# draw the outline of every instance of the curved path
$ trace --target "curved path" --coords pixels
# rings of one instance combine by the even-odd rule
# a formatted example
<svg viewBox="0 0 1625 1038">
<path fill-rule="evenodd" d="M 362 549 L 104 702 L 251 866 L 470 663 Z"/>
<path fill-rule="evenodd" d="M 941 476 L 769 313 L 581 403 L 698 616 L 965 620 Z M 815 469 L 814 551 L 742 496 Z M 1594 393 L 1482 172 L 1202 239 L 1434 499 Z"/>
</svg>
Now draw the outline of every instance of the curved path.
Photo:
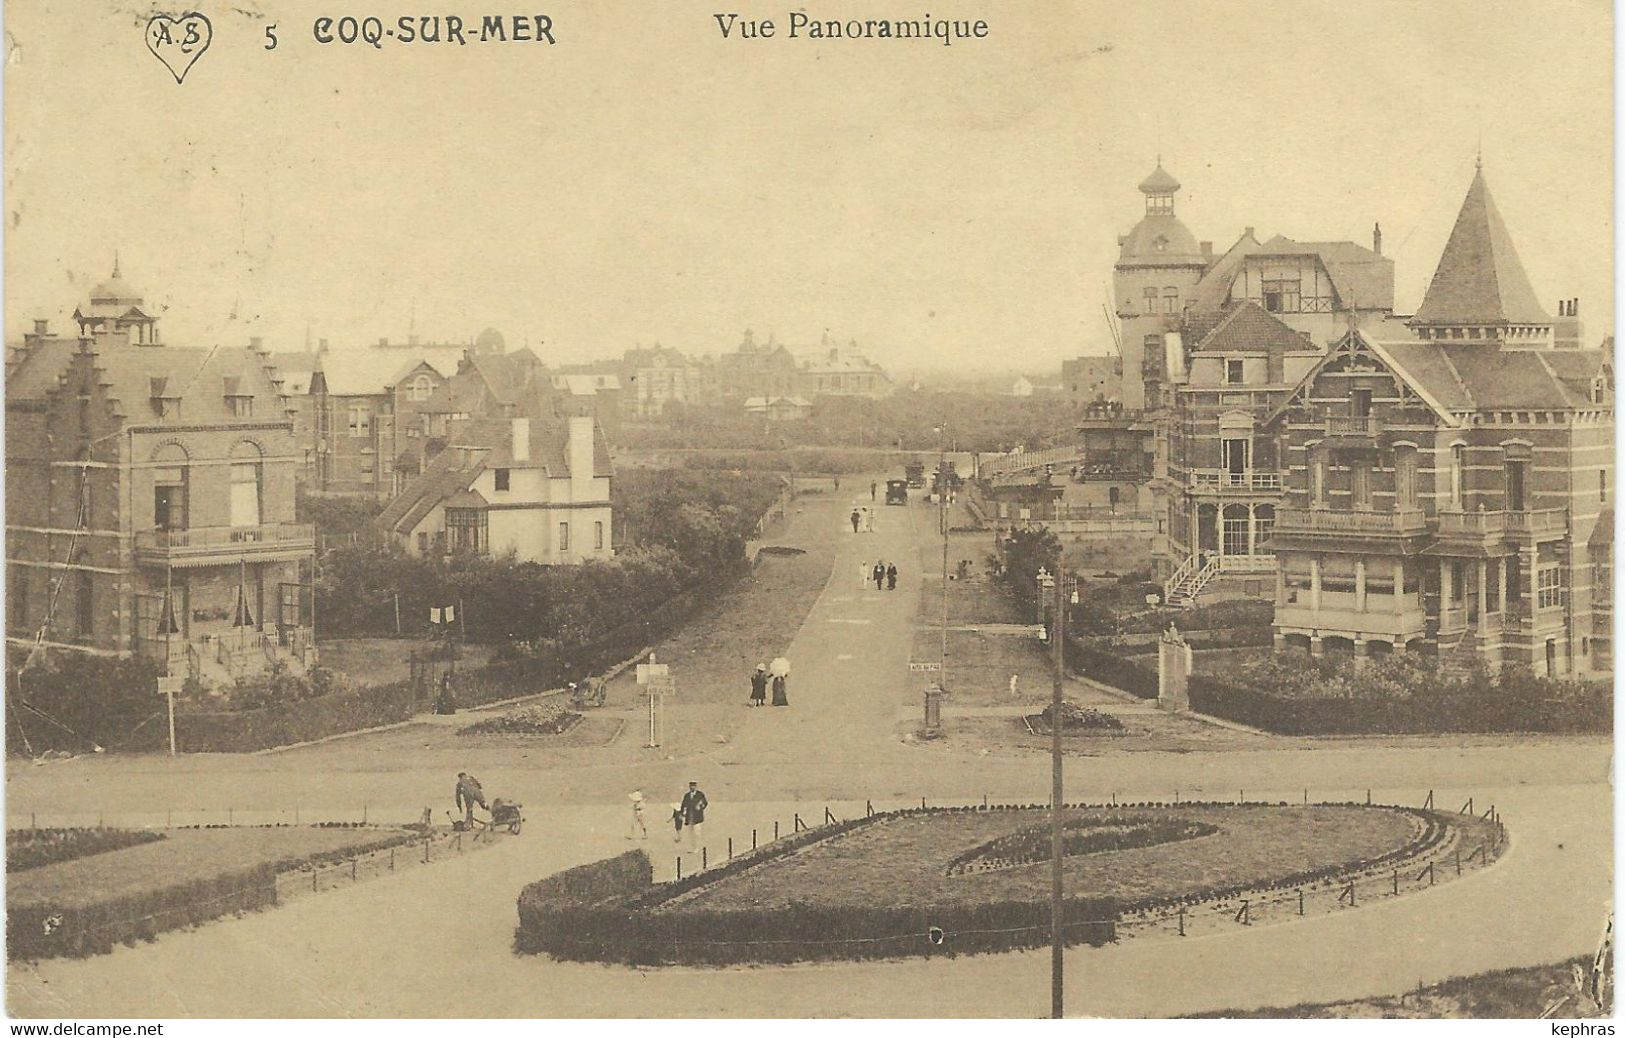
<svg viewBox="0 0 1625 1038">
<path fill-rule="evenodd" d="M 1035 801 L 1047 798 L 1047 759 L 905 745 L 895 731 L 898 708 L 916 704 L 920 680 L 906 666 L 923 579 L 934 569 L 934 515 L 918 508 L 879 508 L 876 533 L 855 535 L 831 522 L 830 508 L 808 509 L 806 532 L 838 539 L 831 579 L 788 650 L 794 664 L 790 710 L 751 711 L 726 745 L 690 745 L 665 761 L 597 763 L 591 754 L 504 756 L 505 782 L 528 806 L 525 834 L 479 854 L 298 900 L 270 912 L 214 923 L 100 957 L 10 967 L 7 1010 L 24 1017 L 426 1016 L 874 1016 L 889 1017 L 1040 1016 L 1048 1010 L 1048 954 L 721 970 L 623 970 L 512 954 L 516 894 L 524 882 L 626 849 L 624 789 L 674 787 L 690 773 L 702 779 L 714 805 L 706 836 L 711 853 L 788 826 L 794 813 L 816 822 L 826 803 L 841 817 L 873 798 L 877 808 L 947 798 Z M 1611 884 L 1610 743 L 1603 739 L 1371 739 L 1363 740 L 1260 740 L 1257 748 L 1191 754 L 1123 753 L 1068 761 L 1068 798 L 1235 797 L 1350 799 L 1419 803 L 1430 788 L 1441 805 L 1495 803 L 1512 836 L 1500 863 L 1459 882 L 1325 917 L 1182 940 L 1131 940 L 1120 946 L 1067 952 L 1067 1010 L 1080 1015 L 1149 1016 L 1371 996 L 1469 972 L 1552 961 L 1593 947 Z M 287 804 L 372 805 L 372 818 L 411 818 L 416 804 L 447 794 L 444 762 L 379 757 L 364 738 L 271 757 L 111 760 L 8 770 L 8 814 L 26 825 L 29 811 L 152 812 L 155 805 L 275 809 Z M 895 593 L 858 589 L 857 562 L 878 555 L 896 560 L 904 577 Z M 678 858 L 668 833 L 656 825 L 649 844 L 661 876 L 674 873 Z"/>
</svg>

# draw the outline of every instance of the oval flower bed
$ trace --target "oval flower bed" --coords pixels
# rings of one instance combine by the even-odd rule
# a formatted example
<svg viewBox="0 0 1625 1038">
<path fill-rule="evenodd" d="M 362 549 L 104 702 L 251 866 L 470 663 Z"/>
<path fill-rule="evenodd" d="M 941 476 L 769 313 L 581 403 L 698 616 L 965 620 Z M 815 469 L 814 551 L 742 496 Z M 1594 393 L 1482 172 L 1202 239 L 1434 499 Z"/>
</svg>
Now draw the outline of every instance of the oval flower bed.
<svg viewBox="0 0 1625 1038">
<path fill-rule="evenodd" d="M 641 851 L 568 871 L 526 887 L 519 898 L 518 948 L 570 959 L 636 964 L 778 962 L 1004 951 L 1049 943 L 1048 810 L 1035 806 L 900 811 L 829 825 L 784 838 L 720 867 L 670 883 L 651 884 L 652 869 Z M 1065 941 L 1100 944 L 1113 940 L 1122 914 L 1218 898 L 1257 888 L 1318 882 L 1404 861 L 1437 847 L 1459 825 L 1477 824 L 1433 812 L 1364 805 L 1142 804 L 1067 809 Z"/>
</svg>

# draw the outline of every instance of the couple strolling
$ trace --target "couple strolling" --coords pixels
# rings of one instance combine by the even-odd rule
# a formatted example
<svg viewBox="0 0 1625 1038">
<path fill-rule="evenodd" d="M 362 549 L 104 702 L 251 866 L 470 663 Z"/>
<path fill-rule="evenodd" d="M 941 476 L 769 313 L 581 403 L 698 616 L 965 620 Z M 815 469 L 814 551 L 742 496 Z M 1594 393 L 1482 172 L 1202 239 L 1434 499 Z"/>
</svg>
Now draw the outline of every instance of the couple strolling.
<svg viewBox="0 0 1625 1038">
<path fill-rule="evenodd" d="M 751 677 L 751 690 L 750 705 L 753 707 L 766 706 L 767 691 L 770 685 L 772 689 L 772 705 L 776 707 L 787 706 L 787 679 L 789 671 L 788 661 L 781 657 L 774 660 L 771 672 L 768 664 L 758 664 Z"/>
</svg>

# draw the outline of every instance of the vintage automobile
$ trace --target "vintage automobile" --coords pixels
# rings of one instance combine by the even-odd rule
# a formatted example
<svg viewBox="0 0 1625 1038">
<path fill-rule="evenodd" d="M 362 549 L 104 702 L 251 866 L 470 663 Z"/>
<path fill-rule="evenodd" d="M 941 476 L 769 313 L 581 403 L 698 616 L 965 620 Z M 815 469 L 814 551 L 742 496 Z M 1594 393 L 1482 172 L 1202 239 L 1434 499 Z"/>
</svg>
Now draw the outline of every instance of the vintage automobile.
<svg viewBox="0 0 1625 1038">
<path fill-rule="evenodd" d="M 923 488 L 925 484 L 925 464 L 920 461 L 910 461 L 905 464 L 905 471 L 906 485 L 911 488 Z"/>
<path fill-rule="evenodd" d="M 891 479 L 886 481 L 886 489 L 885 504 L 890 505 L 907 505 L 909 484 L 906 479 Z"/>
</svg>

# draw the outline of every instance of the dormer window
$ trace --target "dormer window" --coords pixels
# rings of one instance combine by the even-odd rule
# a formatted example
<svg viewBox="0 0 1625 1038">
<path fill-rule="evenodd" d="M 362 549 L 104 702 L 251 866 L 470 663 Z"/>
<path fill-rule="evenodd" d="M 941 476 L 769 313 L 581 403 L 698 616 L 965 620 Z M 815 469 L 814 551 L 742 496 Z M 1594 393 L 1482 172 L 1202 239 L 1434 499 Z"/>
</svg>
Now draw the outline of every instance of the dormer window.
<svg viewBox="0 0 1625 1038">
<path fill-rule="evenodd" d="M 1225 360 L 1225 384 L 1235 385 L 1244 384 L 1245 380 L 1244 373 L 1244 360 L 1237 358 L 1230 358 Z"/>
<path fill-rule="evenodd" d="M 1153 240 L 1153 247 L 1155 251 L 1160 252 L 1166 251 L 1170 241 L 1164 236 L 1159 236 Z"/>
<path fill-rule="evenodd" d="M 252 417 L 254 397 L 245 395 L 234 395 L 226 398 L 228 408 L 234 417 Z"/>
<path fill-rule="evenodd" d="M 505 468 L 500 468 L 495 470 L 494 476 L 495 482 L 495 490 L 501 492 L 505 492 L 510 490 L 510 470 Z"/>
</svg>

